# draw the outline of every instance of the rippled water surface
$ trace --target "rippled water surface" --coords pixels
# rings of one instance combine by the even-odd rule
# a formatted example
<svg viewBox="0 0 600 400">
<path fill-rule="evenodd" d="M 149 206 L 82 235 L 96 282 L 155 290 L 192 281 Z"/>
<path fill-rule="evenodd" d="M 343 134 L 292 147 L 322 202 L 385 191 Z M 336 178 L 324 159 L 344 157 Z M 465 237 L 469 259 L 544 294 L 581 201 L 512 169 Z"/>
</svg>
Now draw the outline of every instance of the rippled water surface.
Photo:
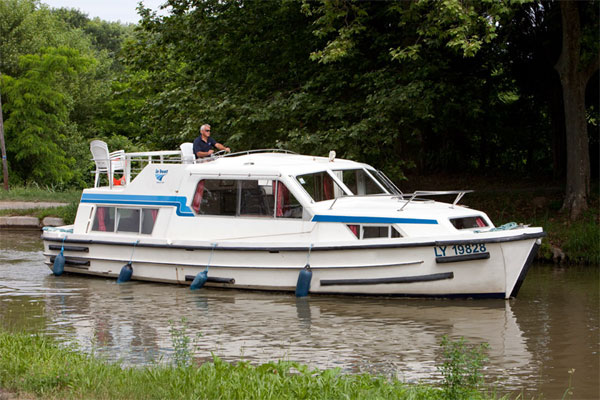
<svg viewBox="0 0 600 400">
<path fill-rule="evenodd" d="M 47 333 L 63 343 L 76 344 L 85 351 L 92 351 L 125 364 L 144 364 L 169 361 L 173 353 L 171 327 L 182 328 L 182 317 L 187 320 L 186 334 L 194 339 L 194 355 L 198 361 L 211 358 L 211 352 L 228 361 L 247 360 L 258 363 L 279 359 L 295 360 L 319 368 L 339 367 L 347 373 L 366 372 L 394 375 L 405 381 L 439 381 L 440 340 L 445 335 L 454 338 L 464 337 L 469 343 L 490 343 L 485 381 L 504 392 L 523 393 L 529 397 L 543 393 L 546 399 L 562 398 L 569 381 L 569 370 L 573 369 L 574 399 L 599 399 L 599 280 L 597 267 L 573 267 L 565 269 L 536 264 L 531 270 L 516 300 L 424 300 L 319 296 L 298 299 L 289 294 L 206 289 L 192 292 L 189 288 L 171 285 L 133 282 L 118 286 L 113 279 L 91 278 L 68 275 L 55 278 L 44 264 L 39 233 L 20 233 L 0 231 L 0 323 L 3 328 Z"/>
</svg>

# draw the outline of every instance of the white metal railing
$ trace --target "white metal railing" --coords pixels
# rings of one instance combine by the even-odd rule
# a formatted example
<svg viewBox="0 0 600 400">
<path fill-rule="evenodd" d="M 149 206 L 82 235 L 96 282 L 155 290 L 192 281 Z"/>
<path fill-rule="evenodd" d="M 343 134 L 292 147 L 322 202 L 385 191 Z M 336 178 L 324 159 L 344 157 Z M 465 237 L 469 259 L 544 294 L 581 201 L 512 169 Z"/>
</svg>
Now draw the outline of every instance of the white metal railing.
<svg viewBox="0 0 600 400">
<path fill-rule="evenodd" d="M 249 150 L 233 153 L 225 153 L 225 151 L 220 151 L 212 154 L 211 156 L 195 160 L 186 160 L 181 150 L 163 151 L 156 151 L 134 152 L 124 154 L 126 162 L 125 171 L 125 184 L 129 183 L 147 164 L 182 163 L 190 163 L 194 164 L 199 163 L 210 162 L 223 157 L 228 157 L 253 154 L 258 153 L 273 153 L 298 154 L 291 151 L 283 149 L 258 149 L 254 150 Z"/>
<path fill-rule="evenodd" d="M 458 190 L 456 191 L 416 191 L 411 194 L 404 194 L 403 197 L 410 197 L 402 207 L 397 211 L 402 211 L 407 205 L 419 196 L 430 196 L 453 195 L 457 195 L 451 207 L 453 208 L 460 200 L 465 194 L 474 192 L 471 190 Z M 398 199 L 401 201 L 404 199 Z"/>
<path fill-rule="evenodd" d="M 131 182 L 132 174 L 134 178 L 147 164 L 152 164 L 159 163 L 157 164 L 170 163 L 182 163 L 183 156 L 181 150 L 175 150 L 171 151 L 153 151 L 139 152 L 125 153 L 126 164 L 125 173 L 125 184 Z"/>
</svg>

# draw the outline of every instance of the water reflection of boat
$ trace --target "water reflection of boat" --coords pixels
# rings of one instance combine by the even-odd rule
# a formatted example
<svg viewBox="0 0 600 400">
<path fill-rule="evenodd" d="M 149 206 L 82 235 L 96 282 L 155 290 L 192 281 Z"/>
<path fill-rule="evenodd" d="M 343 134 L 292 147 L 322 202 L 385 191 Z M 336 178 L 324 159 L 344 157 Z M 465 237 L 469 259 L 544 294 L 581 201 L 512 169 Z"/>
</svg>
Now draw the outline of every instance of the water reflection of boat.
<svg viewBox="0 0 600 400">
<path fill-rule="evenodd" d="M 58 279 L 80 287 L 80 295 L 48 299 L 48 310 L 63 333 L 70 332 L 74 339 L 85 347 L 95 344 L 96 350 L 111 358 L 133 363 L 146 363 L 161 356 L 167 357 L 173 347 L 170 328 L 181 328 L 181 317 L 187 318 L 187 333 L 192 339 L 201 334 L 196 341 L 195 355 L 199 361 L 210 359 L 212 352 L 229 361 L 244 359 L 259 363 L 279 359 L 290 359 L 322 368 L 340 367 L 351 372 L 366 371 L 399 375 L 404 380 L 429 379 L 437 374 L 436 362 L 439 358 L 441 336 L 446 335 L 452 338 L 464 337 L 471 343 L 490 343 L 489 355 L 492 363 L 504 369 L 526 368 L 531 358 L 510 303 L 489 301 L 475 302 L 458 300 L 448 302 L 394 299 L 331 297 L 327 296 L 297 299 L 288 295 L 208 289 L 199 294 L 180 288 L 176 289 L 154 284 L 116 285 L 113 280 L 97 279 Z M 50 276 L 46 283 L 53 287 L 58 281 Z M 70 310 L 68 315 L 61 313 L 66 309 Z"/>
<path fill-rule="evenodd" d="M 124 270 L 132 279 L 183 284 L 189 284 L 196 277 L 203 284 L 227 288 L 324 293 L 410 296 L 507 298 L 516 296 L 544 234 L 541 228 L 514 226 L 509 229 L 496 229 L 486 214 L 457 204 L 467 191 L 402 193 L 384 174 L 367 165 L 344 159 L 306 156 L 272 151 L 240 154 L 189 164 L 183 157 L 167 164 L 167 157 L 181 156 L 180 152 L 155 152 L 122 154 L 118 164 L 126 169 L 122 185 L 92 188 L 84 190 L 74 225 L 44 232 L 46 264 L 52 266 L 59 252 L 65 251 L 64 269 L 72 273 L 116 277 Z M 434 195 L 457 196 L 451 204 L 424 199 Z M 131 164 L 147 163 L 135 178 L 131 179 Z M 111 161 L 96 159 L 110 173 Z"/>
</svg>

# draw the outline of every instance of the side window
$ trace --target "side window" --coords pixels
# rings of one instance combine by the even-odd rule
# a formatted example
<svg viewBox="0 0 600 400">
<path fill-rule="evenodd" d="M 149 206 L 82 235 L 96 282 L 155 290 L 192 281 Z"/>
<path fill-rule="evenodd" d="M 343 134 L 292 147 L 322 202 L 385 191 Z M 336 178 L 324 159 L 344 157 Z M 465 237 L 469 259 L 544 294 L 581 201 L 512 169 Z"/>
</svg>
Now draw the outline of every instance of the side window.
<svg viewBox="0 0 600 400">
<path fill-rule="evenodd" d="M 273 183 L 274 189 L 275 189 L 276 203 L 275 216 L 278 218 L 302 218 L 303 210 L 301 205 L 294 196 L 285 185 L 281 182 L 278 181 Z"/>
<path fill-rule="evenodd" d="M 144 208 L 146 209 L 142 209 L 142 217 L 141 234 L 152 234 L 153 229 L 156 219 L 158 215 L 158 209 L 148 209 Z"/>
<path fill-rule="evenodd" d="M 326 171 L 322 171 L 322 172 L 297 176 L 298 181 L 315 202 L 330 200 L 343 195 L 344 191 L 340 188 Z"/>
<path fill-rule="evenodd" d="M 363 226 L 363 232 L 362 239 L 376 238 L 389 237 L 389 226 Z"/>
<path fill-rule="evenodd" d="M 192 208 L 198 214 L 211 215 L 253 217 L 288 218 L 301 218 L 303 211 L 302 206 L 282 182 L 271 180 L 228 180 L 206 179 L 198 182 L 192 202 Z"/>
<path fill-rule="evenodd" d="M 273 194 L 268 185 L 269 181 L 264 182 L 253 180 L 239 180 L 240 196 L 240 207 L 239 216 L 264 216 L 273 217 Z M 261 184 L 265 182 L 265 186 Z"/>
<path fill-rule="evenodd" d="M 103 207 L 97 207 L 92 227 L 92 231 L 110 232 L 115 232 L 115 225 L 117 232 L 139 233 L 146 234 L 151 234 L 158 214 L 158 209 L 150 209 Z"/>
<path fill-rule="evenodd" d="M 139 232 L 140 228 L 140 209 L 117 208 L 117 232 Z"/>
<path fill-rule="evenodd" d="M 192 203 L 192 207 L 198 214 L 213 215 L 235 215 L 237 207 L 237 180 L 214 180 L 202 180 L 198 182 Z"/>
<path fill-rule="evenodd" d="M 115 207 L 97 207 L 92 227 L 92 231 L 110 232 L 114 232 L 115 216 Z"/>
<path fill-rule="evenodd" d="M 388 225 L 377 226 L 369 225 L 360 225 L 350 224 L 346 227 L 355 235 L 357 239 L 387 238 L 399 238 L 403 236 L 400 233 L 394 226 Z"/>
</svg>

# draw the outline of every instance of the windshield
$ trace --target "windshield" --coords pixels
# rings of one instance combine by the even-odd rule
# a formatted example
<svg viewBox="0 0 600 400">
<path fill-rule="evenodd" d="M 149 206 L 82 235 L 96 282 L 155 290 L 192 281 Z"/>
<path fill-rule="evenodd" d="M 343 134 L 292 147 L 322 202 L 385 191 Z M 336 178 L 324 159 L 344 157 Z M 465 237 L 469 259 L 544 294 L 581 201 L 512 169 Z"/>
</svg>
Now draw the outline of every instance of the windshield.
<svg viewBox="0 0 600 400">
<path fill-rule="evenodd" d="M 321 171 L 316 173 L 300 175 L 296 177 L 298 181 L 315 202 L 330 200 L 343 196 L 362 195 L 398 194 L 399 192 L 384 174 L 378 171 L 358 168 L 359 169 L 335 170 L 330 172 L 351 191 L 349 192 L 340 186 L 327 171 Z"/>
<path fill-rule="evenodd" d="M 387 194 L 384 188 L 386 185 L 379 181 L 364 170 L 362 169 L 353 169 L 351 170 L 334 170 L 333 172 L 348 188 L 355 195 Z"/>
<path fill-rule="evenodd" d="M 317 202 L 334 199 L 345 195 L 343 190 L 326 171 L 321 171 L 321 172 L 296 176 L 298 181 L 315 202 Z"/>
</svg>

